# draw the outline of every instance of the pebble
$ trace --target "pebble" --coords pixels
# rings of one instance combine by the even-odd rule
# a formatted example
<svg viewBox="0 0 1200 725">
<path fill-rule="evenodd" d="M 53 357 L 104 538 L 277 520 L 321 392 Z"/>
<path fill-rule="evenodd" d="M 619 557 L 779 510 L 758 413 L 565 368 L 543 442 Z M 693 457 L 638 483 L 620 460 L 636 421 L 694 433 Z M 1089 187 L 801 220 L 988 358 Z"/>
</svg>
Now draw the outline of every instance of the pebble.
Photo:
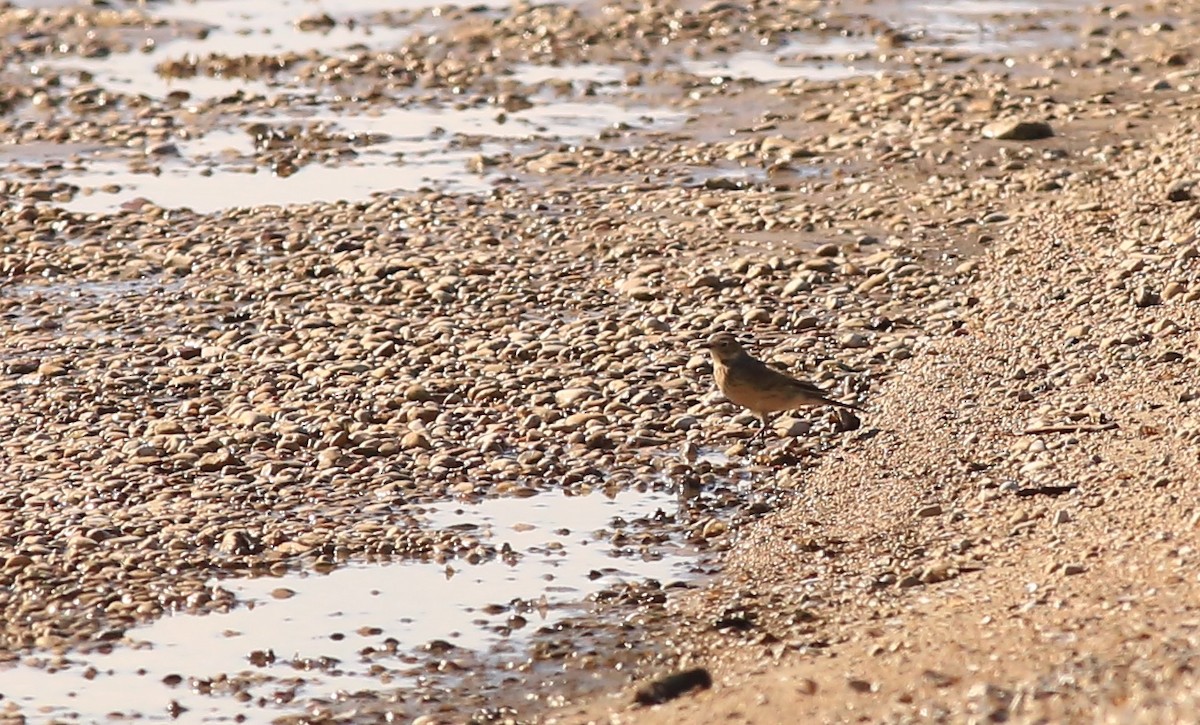
<svg viewBox="0 0 1200 725">
<path fill-rule="evenodd" d="M 568 388 L 554 393 L 554 399 L 559 406 L 566 407 L 571 407 L 577 405 L 582 401 L 593 396 L 596 392 L 589 388 Z"/>
<path fill-rule="evenodd" d="M 1192 192 L 1193 182 L 1180 180 L 1175 182 L 1168 188 L 1166 196 L 1167 200 L 1176 203 L 1191 201 L 1193 197 Z"/>
<path fill-rule="evenodd" d="M 806 420 L 783 416 L 773 422 L 773 429 L 775 433 L 781 437 L 790 438 L 804 437 L 810 433 L 812 429 L 811 423 Z"/>
<path fill-rule="evenodd" d="M 845 348 L 852 349 L 859 349 L 869 347 L 870 343 L 866 337 L 859 333 L 850 333 L 839 336 L 838 341 L 839 345 Z"/>
<path fill-rule="evenodd" d="M 1007 120 L 1000 120 L 990 123 L 984 127 L 982 133 L 985 138 L 1000 140 L 1012 140 L 1023 141 L 1040 140 L 1054 136 L 1054 132 L 1049 123 L 1043 121 L 1011 119 Z"/>
</svg>

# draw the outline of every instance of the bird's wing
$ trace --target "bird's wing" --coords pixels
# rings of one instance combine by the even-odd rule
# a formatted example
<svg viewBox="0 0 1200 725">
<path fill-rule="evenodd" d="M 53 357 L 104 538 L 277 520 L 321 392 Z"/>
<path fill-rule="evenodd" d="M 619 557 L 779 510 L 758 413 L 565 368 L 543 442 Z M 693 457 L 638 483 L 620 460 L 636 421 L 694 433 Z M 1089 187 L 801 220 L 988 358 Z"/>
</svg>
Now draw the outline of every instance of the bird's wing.
<svg viewBox="0 0 1200 725">
<path fill-rule="evenodd" d="M 826 397 L 826 391 L 811 382 L 785 376 L 789 378 L 789 383 L 792 387 L 818 397 Z"/>
<path fill-rule="evenodd" d="M 765 382 L 795 388 L 810 394 L 823 397 L 824 391 L 812 383 L 792 377 L 781 369 L 758 360 L 754 359 L 757 375 Z"/>
<path fill-rule="evenodd" d="M 761 375 L 772 382 L 792 388 L 829 405 L 857 410 L 863 410 L 858 406 L 853 404 L 845 403 L 829 397 L 828 392 L 811 382 L 795 378 L 779 371 L 768 365 L 762 363 Z"/>
</svg>

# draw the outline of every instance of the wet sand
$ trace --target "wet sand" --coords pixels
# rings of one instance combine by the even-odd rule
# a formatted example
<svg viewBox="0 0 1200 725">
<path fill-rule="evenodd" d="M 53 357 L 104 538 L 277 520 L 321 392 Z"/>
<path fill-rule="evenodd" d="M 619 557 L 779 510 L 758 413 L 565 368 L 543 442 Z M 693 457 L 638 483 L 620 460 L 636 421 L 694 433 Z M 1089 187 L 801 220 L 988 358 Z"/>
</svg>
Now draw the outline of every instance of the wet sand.
<svg viewBox="0 0 1200 725">
<path fill-rule="evenodd" d="M 0 502 L 0 602 L 4 615 L 0 711 L 9 719 L 327 722 L 612 721 L 811 720 L 1190 719 L 1192 509 L 1197 281 L 1192 19 L 1188 3 L 1107 9 L 1071 3 L 863 4 L 395 7 L 391 5 L 212 2 L 0 9 L 4 67 L 0 276 L 0 444 L 6 464 Z M 869 408 L 859 419 L 822 411 L 780 419 L 765 446 L 746 445 L 756 423 L 715 394 L 700 341 L 719 328 L 744 334 L 758 354 Z M 633 690 L 658 676 L 697 665 L 713 673 L 713 688 L 655 708 L 632 708 Z"/>
</svg>

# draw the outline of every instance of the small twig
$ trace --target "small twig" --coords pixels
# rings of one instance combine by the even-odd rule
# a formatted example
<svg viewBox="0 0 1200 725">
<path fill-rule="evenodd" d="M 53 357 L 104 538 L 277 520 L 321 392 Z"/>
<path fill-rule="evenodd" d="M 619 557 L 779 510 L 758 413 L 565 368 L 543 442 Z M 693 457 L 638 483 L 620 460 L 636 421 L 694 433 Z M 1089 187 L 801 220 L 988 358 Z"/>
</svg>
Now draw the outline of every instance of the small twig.
<svg viewBox="0 0 1200 725">
<path fill-rule="evenodd" d="M 1054 426 L 1036 426 L 1028 428 L 1020 432 L 1021 434 L 1034 435 L 1056 433 L 1097 432 L 1115 429 L 1119 427 L 1117 423 L 1113 422 L 1097 424 L 1058 425 Z"/>
</svg>

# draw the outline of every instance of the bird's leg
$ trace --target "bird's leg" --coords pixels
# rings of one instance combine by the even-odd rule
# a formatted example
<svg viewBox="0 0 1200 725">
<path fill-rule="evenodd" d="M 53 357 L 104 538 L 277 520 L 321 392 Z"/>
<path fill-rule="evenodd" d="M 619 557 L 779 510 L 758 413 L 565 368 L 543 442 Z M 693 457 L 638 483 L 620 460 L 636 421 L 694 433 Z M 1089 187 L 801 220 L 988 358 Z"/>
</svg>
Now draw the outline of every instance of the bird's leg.
<svg viewBox="0 0 1200 725">
<path fill-rule="evenodd" d="M 762 437 L 765 441 L 765 436 L 769 428 L 771 418 L 770 414 L 764 412 L 759 415 L 762 422 L 759 432 L 755 436 L 751 438 L 752 442 Z"/>
</svg>

